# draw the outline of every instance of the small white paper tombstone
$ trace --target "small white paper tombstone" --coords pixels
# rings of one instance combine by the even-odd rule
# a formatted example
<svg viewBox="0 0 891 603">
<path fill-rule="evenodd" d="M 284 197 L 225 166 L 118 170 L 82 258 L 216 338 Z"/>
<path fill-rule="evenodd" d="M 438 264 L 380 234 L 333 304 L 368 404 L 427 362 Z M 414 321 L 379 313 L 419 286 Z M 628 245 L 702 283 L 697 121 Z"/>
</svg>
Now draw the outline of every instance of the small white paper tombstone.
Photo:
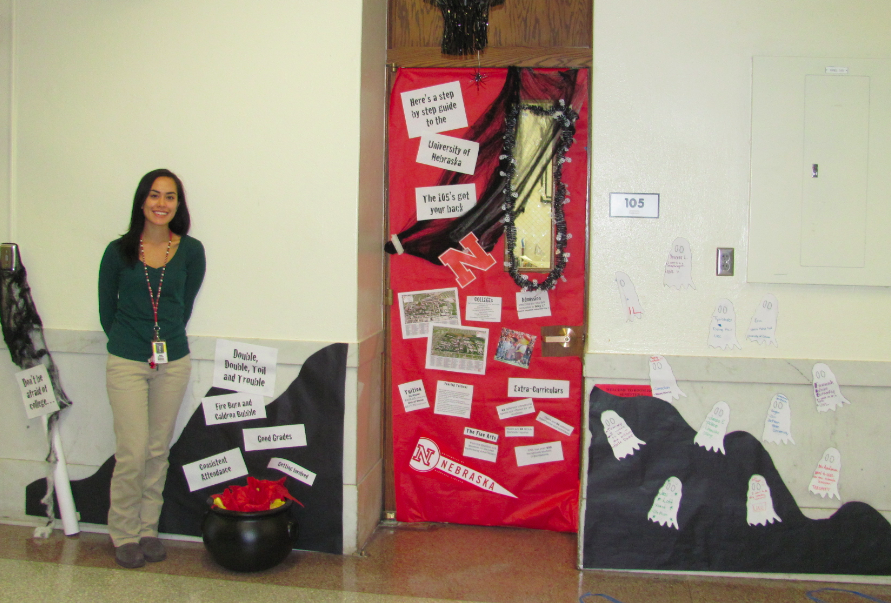
<svg viewBox="0 0 891 603">
<path fill-rule="evenodd" d="M 835 448 L 830 447 L 826 450 L 818 463 L 808 488 L 810 492 L 823 498 L 829 497 L 830 498 L 834 497 L 841 500 L 838 488 L 840 475 L 841 463 L 841 453 Z"/>
<path fill-rule="evenodd" d="M 679 387 L 677 383 L 671 367 L 667 360 L 662 356 L 651 356 L 649 360 L 649 374 L 653 396 L 670 403 L 674 400 L 686 395 Z"/>
<path fill-rule="evenodd" d="M 698 432 L 694 438 L 694 443 L 711 451 L 719 451 L 723 454 L 726 454 L 723 443 L 727 427 L 730 417 L 730 409 L 726 402 L 720 401 L 713 406 L 713 407 L 704 420 Z"/>
<path fill-rule="evenodd" d="M 765 421 L 762 440 L 766 442 L 781 444 L 785 444 L 790 443 L 795 444 L 791 434 L 791 407 L 789 401 L 785 395 L 779 393 L 775 395 L 771 401 Z"/>
<path fill-rule="evenodd" d="M 688 240 L 682 237 L 678 237 L 673 242 L 665 263 L 663 279 L 663 285 L 680 289 L 687 287 L 695 289 L 692 279 L 692 252 Z"/>
<path fill-rule="evenodd" d="M 618 287 L 623 314 L 626 318 L 626 321 L 631 321 L 635 318 L 639 319 L 642 318 L 643 312 L 639 298 L 634 285 L 629 276 L 623 272 L 616 272 L 615 277 L 615 281 Z"/>
<path fill-rule="evenodd" d="M 749 480 L 747 496 L 747 521 L 749 525 L 766 525 L 775 521 L 780 522 L 782 521 L 775 511 L 773 505 L 769 487 L 764 477 L 760 475 L 753 474 Z"/>
<path fill-rule="evenodd" d="M 833 411 L 845 404 L 851 404 L 840 392 L 840 387 L 835 376 L 829 367 L 823 363 L 816 363 L 812 369 L 814 393 L 817 410 L 821 412 Z"/>
<path fill-rule="evenodd" d="M 736 336 L 736 323 L 735 310 L 731 301 L 725 298 L 720 300 L 717 304 L 712 316 L 709 329 L 708 345 L 712 347 L 724 349 L 736 347 L 741 348 Z"/>
<path fill-rule="evenodd" d="M 682 483 L 677 477 L 669 477 L 660 489 L 647 516 L 648 520 L 658 523 L 664 526 L 672 527 L 679 529 L 677 518 L 682 496 Z"/>
<path fill-rule="evenodd" d="M 773 345 L 778 347 L 778 343 L 776 337 L 776 332 L 778 317 L 778 299 L 772 294 L 766 294 L 757 308 L 752 318 L 746 335 L 746 339 L 761 344 Z"/>
<path fill-rule="evenodd" d="M 605 434 L 613 451 L 615 458 L 620 460 L 626 456 L 633 455 L 635 450 L 638 450 L 640 446 L 646 444 L 642 440 L 638 439 L 622 417 L 612 410 L 606 410 L 601 415 L 601 421 L 603 425 Z"/>
</svg>

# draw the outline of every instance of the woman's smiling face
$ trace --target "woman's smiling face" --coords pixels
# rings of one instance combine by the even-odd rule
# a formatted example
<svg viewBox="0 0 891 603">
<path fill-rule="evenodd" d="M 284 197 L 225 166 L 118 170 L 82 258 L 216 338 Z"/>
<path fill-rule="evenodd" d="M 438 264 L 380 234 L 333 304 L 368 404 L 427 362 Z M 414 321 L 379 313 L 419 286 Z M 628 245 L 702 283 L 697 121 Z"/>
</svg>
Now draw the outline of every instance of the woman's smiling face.
<svg viewBox="0 0 891 603">
<path fill-rule="evenodd" d="M 159 226 L 167 226 L 175 215 L 178 207 L 178 198 L 176 182 L 170 177 L 162 176 L 155 180 L 148 195 L 143 204 L 142 208 L 147 222 Z"/>
</svg>

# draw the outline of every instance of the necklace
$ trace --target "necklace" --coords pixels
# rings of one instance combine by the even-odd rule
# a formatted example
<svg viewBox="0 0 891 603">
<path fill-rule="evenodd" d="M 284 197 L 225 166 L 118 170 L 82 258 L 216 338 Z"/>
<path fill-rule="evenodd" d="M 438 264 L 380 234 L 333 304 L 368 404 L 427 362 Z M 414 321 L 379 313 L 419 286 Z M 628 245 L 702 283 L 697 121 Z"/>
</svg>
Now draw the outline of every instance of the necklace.
<svg viewBox="0 0 891 603">
<path fill-rule="evenodd" d="M 143 243 L 143 235 L 140 236 L 140 257 L 144 267 L 144 271 L 150 297 L 154 319 L 154 334 L 153 341 L 160 341 L 160 330 L 158 322 L 158 310 L 166 267 L 172 242 L 172 231 L 170 231 L 165 257 L 164 263 L 162 267 L 157 296 L 155 296 L 149 279 L 148 268 L 145 258 Z"/>
</svg>

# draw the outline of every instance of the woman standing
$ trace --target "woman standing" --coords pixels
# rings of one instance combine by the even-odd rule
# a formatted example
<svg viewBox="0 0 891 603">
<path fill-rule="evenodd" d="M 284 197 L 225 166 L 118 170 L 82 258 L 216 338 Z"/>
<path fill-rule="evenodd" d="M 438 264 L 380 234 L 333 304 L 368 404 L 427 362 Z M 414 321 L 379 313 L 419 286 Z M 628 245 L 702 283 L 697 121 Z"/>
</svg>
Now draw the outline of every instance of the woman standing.
<svg viewBox="0 0 891 603">
<path fill-rule="evenodd" d="M 107 390 L 113 413 L 116 442 L 115 467 L 111 483 L 108 525 L 117 564 L 131 569 L 166 559 L 166 550 L 157 533 L 168 466 L 169 444 L 192 369 L 185 329 L 205 273 L 206 262 L 203 244 L 188 235 L 190 218 L 181 180 L 167 169 L 157 169 L 143 176 L 135 192 L 128 232 L 107 246 L 99 269 L 99 310 L 101 326 L 108 337 Z"/>
</svg>

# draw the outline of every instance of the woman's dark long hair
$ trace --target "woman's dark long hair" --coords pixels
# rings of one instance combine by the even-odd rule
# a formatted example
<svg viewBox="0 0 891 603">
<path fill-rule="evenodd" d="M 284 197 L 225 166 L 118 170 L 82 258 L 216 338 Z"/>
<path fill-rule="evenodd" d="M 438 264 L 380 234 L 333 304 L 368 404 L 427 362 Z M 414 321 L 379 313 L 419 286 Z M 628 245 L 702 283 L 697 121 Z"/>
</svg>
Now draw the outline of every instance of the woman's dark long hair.
<svg viewBox="0 0 891 603">
<path fill-rule="evenodd" d="M 123 257 L 129 265 L 135 264 L 139 259 L 139 243 L 145 223 L 145 216 L 143 212 L 143 206 L 156 179 L 162 177 L 169 177 L 176 183 L 178 203 L 177 210 L 169 225 L 170 230 L 176 234 L 182 236 L 188 233 L 190 226 L 190 217 L 182 182 L 174 173 L 167 169 L 156 169 L 143 176 L 138 185 L 134 196 L 129 229 L 119 240 L 120 250 Z"/>
</svg>

